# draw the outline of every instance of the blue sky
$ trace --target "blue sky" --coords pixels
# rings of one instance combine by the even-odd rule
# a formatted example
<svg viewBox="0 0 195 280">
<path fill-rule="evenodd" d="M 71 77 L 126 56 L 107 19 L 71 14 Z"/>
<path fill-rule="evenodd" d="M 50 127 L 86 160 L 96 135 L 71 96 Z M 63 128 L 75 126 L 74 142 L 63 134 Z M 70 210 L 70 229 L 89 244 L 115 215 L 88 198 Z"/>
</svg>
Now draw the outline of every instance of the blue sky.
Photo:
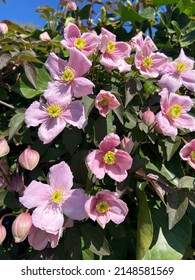
<svg viewBox="0 0 195 280">
<path fill-rule="evenodd" d="M 29 24 L 33 23 L 34 24 L 39 28 L 43 27 L 45 23 L 45 20 L 40 18 L 38 13 L 35 12 L 38 6 L 46 4 L 56 9 L 58 5 L 59 1 L 57 0 L 6 0 L 7 3 L 5 4 L 0 0 L 0 21 L 7 19 L 8 20 L 15 22 L 19 24 Z"/>
</svg>

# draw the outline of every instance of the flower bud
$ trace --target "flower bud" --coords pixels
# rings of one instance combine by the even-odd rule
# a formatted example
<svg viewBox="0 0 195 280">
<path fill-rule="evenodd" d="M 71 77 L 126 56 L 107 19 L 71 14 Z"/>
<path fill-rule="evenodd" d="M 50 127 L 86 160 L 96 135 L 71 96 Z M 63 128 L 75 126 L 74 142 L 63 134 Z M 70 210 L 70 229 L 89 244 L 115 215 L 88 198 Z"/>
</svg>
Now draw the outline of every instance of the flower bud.
<svg viewBox="0 0 195 280">
<path fill-rule="evenodd" d="M 125 136 L 124 136 L 122 140 L 121 139 L 121 143 L 120 145 L 121 149 L 125 151 L 130 154 L 133 148 L 134 144 L 133 140 L 131 140 L 133 139 Z"/>
<path fill-rule="evenodd" d="M 1 139 L 3 140 L 0 140 L 0 157 L 2 157 L 8 154 L 10 150 L 10 148 L 6 140 L 5 139 Z"/>
<path fill-rule="evenodd" d="M 142 115 L 140 116 L 143 122 L 148 126 L 154 125 L 155 121 L 155 117 L 154 113 L 149 109 L 151 108 L 148 108 L 147 111 L 146 111 L 140 114 Z"/>
<path fill-rule="evenodd" d="M 8 27 L 6 23 L 0 22 L 0 34 L 4 34 L 4 36 L 7 32 L 8 34 Z"/>
<path fill-rule="evenodd" d="M 44 33 L 41 33 L 39 37 L 42 42 L 50 42 L 51 40 L 51 39 L 48 33 L 46 32 L 42 32 Z"/>
<path fill-rule="evenodd" d="M 38 152 L 34 150 L 29 147 L 28 148 L 27 147 L 19 157 L 19 162 L 22 167 L 28 170 L 33 170 L 37 165 L 40 159 L 40 156 Z"/>
<path fill-rule="evenodd" d="M 71 1 L 69 1 L 68 4 L 68 8 L 73 11 L 76 11 L 77 10 L 77 6 L 75 2 Z"/>
<path fill-rule="evenodd" d="M 22 213 L 21 215 L 20 213 L 14 221 L 12 225 L 12 233 L 16 243 L 19 243 L 25 240 L 29 233 L 32 225 L 32 218 L 30 214 L 28 213 Z"/>
<path fill-rule="evenodd" d="M 0 225 L 0 245 L 1 245 L 6 237 L 6 229 L 1 223 Z"/>
</svg>

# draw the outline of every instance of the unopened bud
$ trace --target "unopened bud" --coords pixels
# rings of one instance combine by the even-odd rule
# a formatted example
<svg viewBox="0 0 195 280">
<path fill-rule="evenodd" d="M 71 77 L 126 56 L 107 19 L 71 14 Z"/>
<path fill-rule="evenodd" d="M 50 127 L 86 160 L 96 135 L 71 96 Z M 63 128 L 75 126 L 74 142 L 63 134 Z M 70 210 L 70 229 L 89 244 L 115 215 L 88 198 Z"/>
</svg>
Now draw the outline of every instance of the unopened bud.
<svg viewBox="0 0 195 280">
<path fill-rule="evenodd" d="M 28 213 L 22 213 L 21 215 L 20 213 L 14 221 L 12 225 L 12 233 L 16 243 L 19 243 L 25 240 L 29 233 L 32 225 L 32 218 L 30 214 Z"/>
<path fill-rule="evenodd" d="M 6 23 L 0 22 L 0 34 L 4 34 L 4 36 L 7 32 L 8 34 L 8 27 Z"/>
<path fill-rule="evenodd" d="M 120 145 L 121 149 L 125 151 L 130 154 L 133 148 L 134 144 L 133 140 L 131 140 L 133 139 L 125 136 L 124 136 L 122 140 L 121 139 L 121 143 Z"/>
<path fill-rule="evenodd" d="M 6 229 L 1 223 L 0 225 L 0 245 L 1 245 L 6 237 Z"/>
<path fill-rule="evenodd" d="M 19 157 L 19 162 L 22 167 L 28 170 L 33 170 L 37 165 L 40 159 L 40 157 L 39 153 L 35 150 L 34 150 L 29 147 L 28 148 L 27 147 Z"/>
<path fill-rule="evenodd" d="M 75 2 L 71 1 L 69 1 L 68 4 L 68 8 L 73 11 L 76 11 L 77 10 L 77 6 Z"/>
<path fill-rule="evenodd" d="M 10 150 L 10 148 L 6 140 L 5 139 L 1 139 L 3 140 L 0 140 L 0 157 L 2 157 L 8 154 Z"/>
<path fill-rule="evenodd" d="M 50 36 L 49 36 L 48 32 L 44 32 L 42 33 L 41 33 L 39 37 L 42 42 L 50 42 L 51 40 Z"/>
<path fill-rule="evenodd" d="M 149 107 L 146 112 L 141 113 L 141 118 L 144 123 L 148 126 L 154 125 L 155 121 L 155 116 L 154 114 L 150 109 Z"/>
</svg>

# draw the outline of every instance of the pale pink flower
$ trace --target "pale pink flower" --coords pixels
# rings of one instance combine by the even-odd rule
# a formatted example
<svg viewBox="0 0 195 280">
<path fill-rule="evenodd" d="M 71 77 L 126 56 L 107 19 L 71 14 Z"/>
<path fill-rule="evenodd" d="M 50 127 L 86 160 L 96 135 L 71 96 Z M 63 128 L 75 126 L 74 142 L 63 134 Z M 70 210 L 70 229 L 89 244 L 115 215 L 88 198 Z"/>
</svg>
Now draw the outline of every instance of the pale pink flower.
<svg viewBox="0 0 195 280">
<path fill-rule="evenodd" d="M 178 132 L 178 128 L 183 128 L 188 129 L 191 131 L 195 131 L 195 119 L 186 112 L 190 111 L 193 105 L 193 102 L 189 96 L 181 96 L 177 94 L 173 93 L 169 94 L 168 90 L 165 88 L 160 92 L 161 98 L 160 102 L 161 110 L 156 116 L 157 130 L 166 136 L 176 136 Z"/>
<path fill-rule="evenodd" d="M 85 55 L 88 56 L 95 53 L 98 47 L 99 43 L 99 36 L 98 36 L 95 34 L 90 32 L 86 32 L 82 34 L 81 33 L 78 27 L 74 24 L 70 22 L 69 22 L 65 28 L 64 31 L 64 37 L 65 39 L 61 41 L 61 45 L 67 49 L 70 50 L 73 48 L 75 48 L 77 49 Z"/>
<path fill-rule="evenodd" d="M 48 176 L 49 185 L 33 180 L 30 184 L 25 190 L 23 196 L 19 198 L 20 202 L 27 208 L 35 208 L 32 213 L 32 221 L 34 226 L 53 234 L 57 234 L 62 227 L 64 223 L 64 215 L 74 220 L 81 220 L 86 217 L 86 213 L 84 207 L 87 197 L 83 189 L 71 189 L 73 182 L 73 176 L 71 171 L 68 165 L 64 162 L 59 163 L 51 167 Z"/>
<path fill-rule="evenodd" d="M 0 244 L 1 246 L 6 237 L 7 233 L 6 229 L 0 222 Z"/>
<path fill-rule="evenodd" d="M 112 92 L 101 90 L 100 91 L 96 97 L 95 102 L 95 107 L 99 110 L 100 116 L 101 114 L 104 118 L 110 111 L 111 110 L 116 109 L 120 104 L 119 102 L 113 94 L 110 93 Z"/>
<path fill-rule="evenodd" d="M 0 157 L 3 157 L 9 153 L 10 149 L 10 148 L 7 141 L 5 140 L 7 139 L 1 139 L 0 142 Z"/>
<path fill-rule="evenodd" d="M 60 2 L 61 6 L 65 8 L 69 8 L 70 10 L 75 11 L 77 10 L 77 6 L 75 2 L 67 0 L 60 0 Z"/>
<path fill-rule="evenodd" d="M 4 34 L 8 33 L 8 27 L 6 23 L 0 22 L 0 34 L 6 35 Z"/>
<path fill-rule="evenodd" d="M 179 153 L 180 157 L 185 161 L 187 161 L 190 166 L 194 169 L 195 169 L 195 139 L 193 139 L 182 148 Z"/>
<path fill-rule="evenodd" d="M 70 49 L 70 56 L 68 61 L 64 60 L 60 58 L 54 53 L 50 53 L 50 54 L 45 64 L 51 75 L 55 81 L 51 83 L 49 88 L 45 91 L 44 96 L 47 97 L 52 95 L 53 97 L 53 92 L 57 91 L 62 98 L 66 95 L 72 94 L 76 97 L 80 97 L 92 93 L 94 85 L 91 81 L 86 78 L 80 77 L 88 72 L 92 64 L 91 62 L 85 55 L 75 48 Z"/>
<path fill-rule="evenodd" d="M 188 89 L 194 92 L 195 92 L 195 70 L 192 70 L 194 66 L 194 60 L 191 59 L 186 56 L 182 48 L 181 50 L 179 56 L 173 61 L 166 64 L 164 68 L 162 69 L 162 73 L 163 75 L 158 83 L 158 85 L 162 88 L 167 88 L 170 92 L 175 92 L 183 85 Z"/>
<path fill-rule="evenodd" d="M 51 41 L 51 37 L 49 36 L 48 32 L 44 32 L 42 33 L 41 33 L 39 37 L 42 42 L 50 42 Z"/>
<path fill-rule="evenodd" d="M 86 162 L 92 173 L 99 179 L 105 178 L 104 177 L 106 173 L 107 173 L 110 177 L 118 182 L 122 182 L 127 176 L 128 175 L 127 170 L 131 168 L 132 164 L 132 159 L 130 155 L 126 152 L 122 150 L 115 148 L 120 144 L 120 140 L 119 136 L 113 133 L 112 133 L 103 138 L 99 146 L 99 149 L 94 150 L 90 153 L 89 154 L 86 159 Z"/>
<path fill-rule="evenodd" d="M 93 221 L 97 221 L 99 225 L 104 229 L 106 225 L 111 219 L 115 224 L 119 224 L 123 222 L 128 212 L 128 208 L 125 202 L 119 198 L 118 194 L 116 192 L 112 192 L 108 190 L 103 190 L 98 192 L 95 196 L 91 196 L 86 202 L 85 205 L 85 209 L 88 215 Z"/>
<path fill-rule="evenodd" d="M 130 57 L 130 53 L 131 49 L 129 45 L 127 43 L 123 42 L 116 42 L 116 35 L 103 28 L 101 28 L 100 41 L 100 52 L 101 50 L 102 54 L 100 57 L 100 63 L 104 66 L 107 71 L 110 71 L 114 69 L 118 69 L 121 72 L 127 72 L 131 70 L 131 65 L 127 64 L 125 61 L 125 59 Z"/>
<path fill-rule="evenodd" d="M 32 218 L 30 214 L 28 213 L 22 213 L 18 215 L 12 224 L 12 234 L 16 243 L 19 243 L 25 240 L 29 233 L 32 225 Z"/>
<path fill-rule="evenodd" d="M 131 138 L 124 136 L 122 140 L 121 141 L 120 145 L 121 149 L 128 153 L 129 154 L 130 154 L 134 146 L 134 142 L 133 141 L 131 136 Z"/>
<path fill-rule="evenodd" d="M 38 130 L 38 136 L 41 141 L 45 144 L 49 143 L 58 135 L 62 132 L 65 127 L 67 123 L 79 128 L 84 128 L 86 121 L 83 105 L 81 101 L 75 101 L 71 102 L 71 97 L 67 95 L 67 99 L 63 98 L 62 100 L 55 95 L 47 98 L 47 102 L 45 103 L 34 101 L 26 111 L 25 114 L 25 121 L 28 127 L 32 126 L 35 127 L 41 124 Z"/>
<path fill-rule="evenodd" d="M 148 36 L 147 35 L 145 39 L 143 39 L 142 31 L 140 31 L 136 36 L 132 37 L 132 38 L 129 42 L 130 45 L 132 49 L 132 51 L 142 51 L 142 49 L 146 48 L 146 47 L 150 49 L 152 51 L 156 51 L 158 50 L 152 39 Z"/>
<path fill-rule="evenodd" d="M 29 170 L 33 170 L 37 165 L 40 159 L 40 155 L 39 154 L 36 150 L 32 149 L 29 147 L 27 147 L 20 155 L 18 159 L 21 166 L 26 169 Z"/>
<path fill-rule="evenodd" d="M 141 111 L 141 116 L 140 116 L 143 122 L 148 126 L 154 125 L 155 123 L 155 116 L 154 114 L 150 109 L 149 107 L 146 111 L 142 112 Z"/>
</svg>

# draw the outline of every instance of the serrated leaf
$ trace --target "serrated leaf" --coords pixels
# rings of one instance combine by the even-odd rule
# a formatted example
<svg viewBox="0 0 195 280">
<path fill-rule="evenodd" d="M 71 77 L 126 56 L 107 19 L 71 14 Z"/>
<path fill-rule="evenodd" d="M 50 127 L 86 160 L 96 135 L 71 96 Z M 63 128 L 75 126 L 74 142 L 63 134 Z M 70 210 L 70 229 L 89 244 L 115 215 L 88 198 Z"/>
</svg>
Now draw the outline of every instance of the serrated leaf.
<svg viewBox="0 0 195 280">
<path fill-rule="evenodd" d="M 9 140 L 12 139 L 12 138 L 22 126 L 22 125 L 24 121 L 24 113 L 18 113 L 14 115 L 11 119 L 9 123 Z"/>
<path fill-rule="evenodd" d="M 118 5 L 119 15 L 120 13 L 121 19 L 123 22 L 128 21 L 143 21 L 146 19 L 144 18 L 131 7 L 125 5 L 120 1 Z"/>
<path fill-rule="evenodd" d="M 25 74 L 27 78 L 31 83 L 34 87 L 36 90 L 37 86 L 37 76 L 36 69 L 32 63 L 25 61 L 24 60 L 23 65 L 25 73 Z"/>
</svg>

